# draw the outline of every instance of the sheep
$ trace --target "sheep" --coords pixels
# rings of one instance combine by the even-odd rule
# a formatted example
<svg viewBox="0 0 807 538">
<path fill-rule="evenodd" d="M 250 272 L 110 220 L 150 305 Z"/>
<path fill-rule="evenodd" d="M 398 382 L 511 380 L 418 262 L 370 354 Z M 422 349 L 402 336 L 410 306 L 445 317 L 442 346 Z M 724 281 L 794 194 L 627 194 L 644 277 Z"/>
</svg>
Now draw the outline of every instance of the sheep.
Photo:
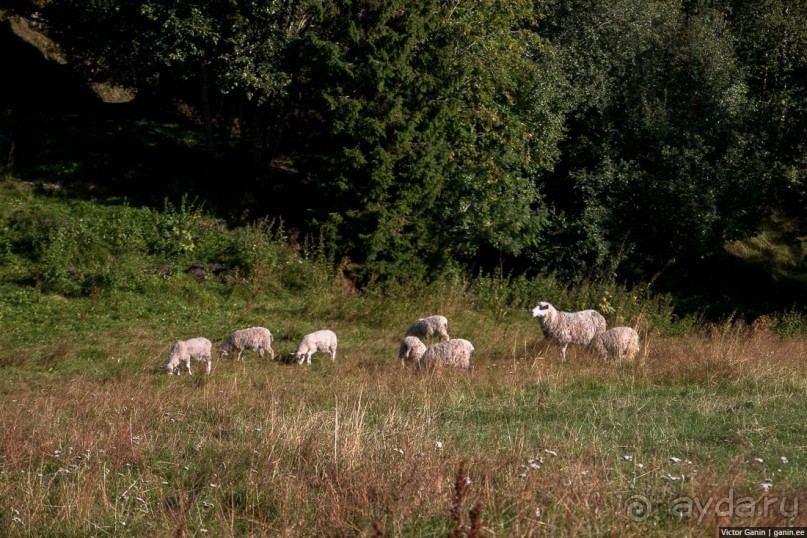
<svg viewBox="0 0 807 538">
<path fill-rule="evenodd" d="M 588 345 L 588 349 L 592 352 L 600 356 L 603 360 L 608 358 L 609 355 L 615 356 L 620 360 L 624 359 L 631 360 L 639 353 L 639 335 L 632 327 L 615 327 L 596 335 Z"/>
<path fill-rule="evenodd" d="M 471 356 L 475 350 L 474 346 L 470 341 L 463 339 L 451 339 L 444 342 L 439 342 L 429 346 L 418 362 L 418 368 L 452 367 L 459 368 L 470 369 L 471 365 Z"/>
<path fill-rule="evenodd" d="M 533 317 L 538 319 L 542 326 L 545 337 L 558 342 L 562 347 L 561 352 L 562 360 L 566 361 L 566 351 L 569 344 L 588 345 L 594 336 L 606 330 L 606 322 L 603 316 L 595 310 L 586 310 L 575 312 L 566 312 L 557 310 L 554 306 L 547 302 L 538 302 L 536 307 L 531 311 Z"/>
<path fill-rule="evenodd" d="M 298 358 L 298 364 L 305 362 L 310 365 L 312 355 L 317 352 L 328 352 L 333 362 L 335 362 L 337 346 L 337 338 L 335 333 L 330 330 L 319 330 L 304 336 L 298 346 L 297 351 L 291 353 L 293 358 Z"/>
<path fill-rule="evenodd" d="M 272 360 L 275 358 L 271 345 L 273 341 L 273 337 L 270 331 L 263 327 L 252 327 L 235 331 L 227 340 L 218 346 L 218 350 L 225 355 L 229 355 L 234 349 L 239 351 L 235 360 L 241 361 L 243 351 L 248 350 L 257 352 L 262 359 L 265 351 L 269 353 Z"/>
<path fill-rule="evenodd" d="M 435 315 L 418 319 L 406 332 L 405 336 L 413 336 L 421 338 L 431 338 L 437 336 L 443 341 L 448 341 L 450 338 L 447 331 L 447 327 L 448 321 L 446 317 L 439 315 Z"/>
<path fill-rule="evenodd" d="M 180 363 L 185 361 L 189 375 L 192 375 L 190 363 L 192 359 L 206 362 L 207 375 L 211 375 L 212 357 L 212 344 L 210 340 L 201 337 L 191 339 L 182 341 L 177 341 L 173 347 L 165 367 L 169 375 L 180 375 Z"/>
<path fill-rule="evenodd" d="M 420 339 L 414 336 L 406 336 L 401 343 L 398 354 L 398 357 L 401 363 L 401 366 L 405 366 L 407 360 L 414 364 L 417 364 L 427 349 L 426 347 Z"/>
</svg>

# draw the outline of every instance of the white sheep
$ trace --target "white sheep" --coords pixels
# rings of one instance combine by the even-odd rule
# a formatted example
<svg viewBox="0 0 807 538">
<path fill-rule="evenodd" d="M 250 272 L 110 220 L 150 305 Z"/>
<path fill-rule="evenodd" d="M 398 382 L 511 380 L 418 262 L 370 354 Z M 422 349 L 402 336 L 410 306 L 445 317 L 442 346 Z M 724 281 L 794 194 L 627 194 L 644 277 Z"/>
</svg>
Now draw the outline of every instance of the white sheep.
<svg viewBox="0 0 807 538">
<path fill-rule="evenodd" d="M 451 339 L 444 342 L 439 342 L 429 346 L 417 363 L 419 368 L 451 367 L 469 369 L 471 366 L 471 356 L 475 350 L 474 346 L 470 341 L 463 339 Z"/>
<path fill-rule="evenodd" d="M 298 346 L 297 351 L 291 353 L 292 357 L 297 358 L 300 365 L 304 362 L 310 365 L 312 355 L 317 352 L 322 352 L 329 353 L 332 360 L 335 362 L 337 346 L 337 338 L 335 333 L 330 330 L 319 330 L 304 336 Z"/>
<path fill-rule="evenodd" d="M 606 322 L 603 316 L 595 310 L 586 310 L 575 312 L 566 312 L 557 310 L 554 306 L 547 302 L 538 302 L 537 306 L 532 311 L 532 316 L 538 319 L 542 326 L 545 337 L 557 341 L 562 347 L 561 352 L 562 360 L 566 361 L 566 351 L 569 344 L 588 345 L 594 336 L 606 330 Z"/>
<path fill-rule="evenodd" d="M 615 327 L 596 335 L 591 341 L 588 348 L 591 352 L 595 353 L 603 359 L 607 359 L 609 355 L 614 356 L 621 360 L 624 359 L 631 360 L 639 353 L 639 335 L 632 327 Z"/>
<path fill-rule="evenodd" d="M 227 340 L 218 346 L 218 350 L 225 355 L 229 355 L 234 349 L 239 351 L 235 360 L 242 361 L 242 353 L 246 350 L 256 351 L 262 359 L 265 351 L 269 353 L 272 360 L 274 360 L 274 352 L 271 346 L 273 341 L 273 337 L 270 331 L 263 327 L 252 327 L 235 331 Z"/>
<path fill-rule="evenodd" d="M 405 366 L 406 362 L 408 361 L 416 365 L 427 349 L 426 347 L 420 339 L 414 336 L 406 336 L 401 343 L 399 348 L 398 357 L 401 363 L 401 366 Z"/>
<path fill-rule="evenodd" d="M 439 315 L 434 315 L 424 318 L 418 319 L 406 332 L 405 336 L 413 336 L 421 338 L 427 338 L 438 337 L 443 341 L 449 341 L 449 336 L 447 330 L 448 321 L 446 317 Z"/>
<path fill-rule="evenodd" d="M 192 375 L 190 363 L 191 359 L 206 362 L 207 375 L 210 375 L 212 364 L 212 344 L 210 340 L 201 337 L 191 339 L 182 341 L 177 341 L 173 347 L 165 367 L 169 375 L 180 375 L 180 363 L 185 361 L 189 375 Z"/>
</svg>

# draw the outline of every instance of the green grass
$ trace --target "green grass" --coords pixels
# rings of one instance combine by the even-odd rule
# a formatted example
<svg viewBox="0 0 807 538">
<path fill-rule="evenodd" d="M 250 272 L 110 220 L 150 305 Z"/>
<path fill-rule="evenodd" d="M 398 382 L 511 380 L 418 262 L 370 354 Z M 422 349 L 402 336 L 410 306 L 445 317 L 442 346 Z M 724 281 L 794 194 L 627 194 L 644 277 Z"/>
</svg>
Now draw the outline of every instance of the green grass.
<svg viewBox="0 0 807 538">
<path fill-rule="evenodd" d="M 267 224 L 232 231 L 190 204 L 163 211 L 80 202 L 13 184 L 0 188 L 0 231 L 5 251 L 0 266 L 0 530 L 2 536 L 173 535 L 218 536 L 444 536 L 463 525 L 470 535 L 470 510 L 478 503 L 485 536 L 710 535 L 718 525 L 806 525 L 807 349 L 803 317 L 791 312 L 758 320 L 753 326 L 735 320 L 708 326 L 672 315 L 670 299 L 610 286 L 564 287 L 550 275 L 534 280 L 488 275 L 465 278 L 451 275 L 411 286 L 392 284 L 356 291 L 315 241 L 293 245 L 278 226 Z M 276 355 L 287 355 L 307 331 L 328 327 L 340 336 L 337 361 L 316 354 L 310 367 L 262 360 L 249 351 L 241 364 L 216 356 L 213 375 L 167 376 L 161 371 L 174 340 L 202 335 L 219 342 L 234 329 L 261 324 L 273 330 Z M 644 348 L 637 364 L 602 363 L 576 349 L 561 363 L 558 349 L 544 341 L 525 307 L 547 298 L 570 309 L 594 305 L 606 311 L 609 322 L 639 326 Z M 469 338 L 476 346 L 473 371 L 422 373 L 400 368 L 396 355 L 402 334 L 416 317 L 434 313 L 447 315 L 452 336 Z M 220 262 L 248 283 L 230 283 L 218 277 L 199 283 L 183 270 L 192 263 Z M 717 500 L 754 498 L 755 513 L 715 510 Z M 674 502 L 684 496 L 711 507 L 682 518 L 673 513 Z M 651 503 L 648 517 L 628 518 L 627 505 L 637 495 Z M 461 468 L 471 483 L 459 494 L 456 483 Z M 784 508 L 760 509 L 770 499 L 787 501 Z M 164 234 L 185 241 L 194 248 L 173 247 Z M 176 268 L 170 276 L 148 271 L 166 264 Z"/>
</svg>

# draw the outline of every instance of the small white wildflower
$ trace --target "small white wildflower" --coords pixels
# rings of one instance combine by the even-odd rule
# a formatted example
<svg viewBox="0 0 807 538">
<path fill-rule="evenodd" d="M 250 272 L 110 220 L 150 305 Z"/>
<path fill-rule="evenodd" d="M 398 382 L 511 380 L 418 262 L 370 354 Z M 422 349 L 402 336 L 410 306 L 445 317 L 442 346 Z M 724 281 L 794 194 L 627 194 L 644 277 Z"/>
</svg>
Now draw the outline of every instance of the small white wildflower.
<svg viewBox="0 0 807 538">
<path fill-rule="evenodd" d="M 122 521 L 121 520 L 120 525 L 125 527 L 127 525 L 126 521 Z"/>
<path fill-rule="evenodd" d="M 787 457 L 782 455 L 780 459 L 782 463 L 787 464 L 789 461 Z"/>
<path fill-rule="evenodd" d="M 61 456 L 62 452 L 62 451 L 58 449 L 54 451 L 54 456 L 58 458 L 59 457 Z"/>
<path fill-rule="evenodd" d="M 772 486 L 773 485 L 771 481 L 767 480 L 766 481 L 760 484 L 761 489 L 766 492 L 769 491 Z"/>
<path fill-rule="evenodd" d="M 644 466 L 644 464 L 640 463 L 636 463 L 636 467 L 640 469 L 642 469 Z"/>
<path fill-rule="evenodd" d="M 168 481 L 164 480 L 163 480 L 160 482 L 164 485 L 168 485 L 169 483 Z"/>
<path fill-rule="evenodd" d="M 554 450 L 548 449 L 544 449 L 544 452 L 552 456 L 556 456 L 559 454 Z"/>
<path fill-rule="evenodd" d="M 669 458 L 669 461 L 675 463 L 680 463 L 682 460 L 679 458 L 673 456 Z"/>
<path fill-rule="evenodd" d="M 210 487 L 213 488 L 217 488 L 220 486 L 216 485 L 218 484 L 210 483 Z"/>
<path fill-rule="evenodd" d="M 540 469 L 540 465 L 534 462 L 530 462 L 532 463 L 529 463 L 529 467 L 533 469 Z"/>
<path fill-rule="evenodd" d="M 591 472 L 589 470 L 585 470 L 580 473 L 581 476 L 587 477 L 591 475 Z"/>
<path fill-rule="evenodd" d="M 394 448 L 394 451 L 397 452 L 402 455 L 404 454 L 404 451 L 400 448 Z"/>
<path fill-rule="evenodd" d="M 442 449 L 443 447 L 443 442 L 439 441 L 436 441 L 435 443 L 435 447 L 438 449 Z"/>
<path fill-rule="evenodd" d="M 681 480 L 682 477 L 678 476 L 674 476 L 669 474 L 665 475 L 662 475 L 662 479 L 663 478 L 670 481 L 676 481 Z"/>
<path fill-rule="evenodd" d="M 139 436 L 134 436 L 130 439 L 133 441 L 138 441 L 142 438 Z"/>
<path fill-rule="evenodd" d="M 751 460 L 752 463 L 756 463 L 760 464 L 764 463 L 764 461 L 763 459 L 759 457 L 756 457 Z"/>
<path fill-rule="evenodd" d="M 622 457 L 621 455 L 621 460 L 624 461 L 628 462 L 633 461 L 633 456 L 629 455 L 623 455 Z"/>
<path fill-rule="evenodd" d="M 526 473 L 521 473 L 517 476 L 520 478 L 524 478 L 526 477 Z"/>
</svg>

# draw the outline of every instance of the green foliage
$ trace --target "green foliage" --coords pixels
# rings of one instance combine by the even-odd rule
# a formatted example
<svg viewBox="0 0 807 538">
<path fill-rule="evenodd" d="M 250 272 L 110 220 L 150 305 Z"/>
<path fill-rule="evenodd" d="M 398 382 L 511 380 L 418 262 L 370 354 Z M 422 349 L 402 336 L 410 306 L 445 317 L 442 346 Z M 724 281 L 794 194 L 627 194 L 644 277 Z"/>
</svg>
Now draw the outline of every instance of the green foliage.
<svg viewBox="0 0 807 538">
<path fill-rule="evenodd" d="M 30 197 L 18 201 L 0 220 L 3 243 L 7 255 L 4 265 L 44 291 L 70 296 L 90 295 L 103 290 L 144 291 L 159 273 L 166 277 L 182 273 L 193 264 L 221 264 L 222 276 L 233 285 L 241 278 L 264 278 L 268 274 L 277 273 L 294 253 L 286 241 L 282 227 L 263 222 L 253 224 L 236 233 L 185 199 L 176 207 L 166 201 L 163 211 L 123 206 L 103 206 L 85 202 L 56 203 L 44 198 L 37 199 Z"/>
<path fill-rule="evenodd" d="M 358 263 L 361 278 L 396 276 L 409 279 L 423 278 L 427 269 L 445 270 L 452 259 L 470 257 L 486 245 L 513 255 L 537 242 L 542 224 L 540 200 L 531 175 L 553 163 L 560 131 L 556 96 L 546 79 L 556 75 L 544 60 L 542 44 L 536 33 L 536 10 L 532 2 L 447 5 L 439 2 L 412 3 L 402 2 L 331 3 L 317 13 L 316 24 L 301 37 L 299 57 L 306 57 L 297 92 L 314 97 L 308 107 L 319 112 L 309 142 L 317 151 L 310 163 L 315 186 L 325 193 L 328 214 L 320 217 L 333 239 L 346 245 L 349 256 Z"/>
<path fill-rule="evenodd" d="M 561 169 L 572 186 L 564 186 L 556 199 L 569 220 L 562 221 L 558 230 L 563 242 L 576 241 L 574 248 L 563 251 L 560 261 L 582 275 L 593 266 L 599 276 L 609 278 L 619 273 L 634 278 L 663 270 L 668 263 L 677 262 L 685 267 L 695 260 L 721 253 L 726 238 L 745 237 L 755 230 L 764 207 L 770 178 L 757 136 L 757 126 L 743 67 L 735 53 L 735 40 L 720 10 L 701 8 L 690 11 L 675 2 L 598 2 L 582 10 L 558 4 L 549 9 L 549 19 L 554 27 L 552 34 L 561 51 L 562 60 L 577 82 L 570 92 L 577 106 Z"/>
<path fill-rule="evenodd" d="M 334 259 L 345 259 L 344 270 L 361 284 L 387 279 L 420 280 L 473 268 L 511 267 L 563 274 L 566 281 L 649 282 L 660 290 L 685 290 L 708 268 L 717 282 L 726 242 L 753 237 L 773 212 L 795 223 L 787 241 L 799 244 L 807 234 L 802 208 L 805 204 L 805 69 L 807 36 L 805 7 L 774 0 L 751 4 L 731 0 L 679 2 L 668 0 L 565 2 L 554 0 L 487 1 L 471 3 L 277 0 L 213 2 L 131 2 L 56 0 L 44 4 L 48 34 L 58 39 L 70 63 L 91 79 L 131 86 L 147 104 L 173 102 L 204 131 L 208 153 L 214 162 L 238 162 L 244 194 L 217 198 L 222 205 L 248 205 L 281 217 L 304 236 L 323 233 Z M 186 261 L 228 250 L 199 236 L 180 209 L 161 223 L 162 240 L 149 246 Z M 94 156 L 73 155 L 37 168 L 61 178 L 77 176 Z M 53 238 L 54 249 L 70 249 L 83 232 L 74 230 Z M 138 174 L 129 169 L 108 180 L 118 186 Z"/>
</svg>

